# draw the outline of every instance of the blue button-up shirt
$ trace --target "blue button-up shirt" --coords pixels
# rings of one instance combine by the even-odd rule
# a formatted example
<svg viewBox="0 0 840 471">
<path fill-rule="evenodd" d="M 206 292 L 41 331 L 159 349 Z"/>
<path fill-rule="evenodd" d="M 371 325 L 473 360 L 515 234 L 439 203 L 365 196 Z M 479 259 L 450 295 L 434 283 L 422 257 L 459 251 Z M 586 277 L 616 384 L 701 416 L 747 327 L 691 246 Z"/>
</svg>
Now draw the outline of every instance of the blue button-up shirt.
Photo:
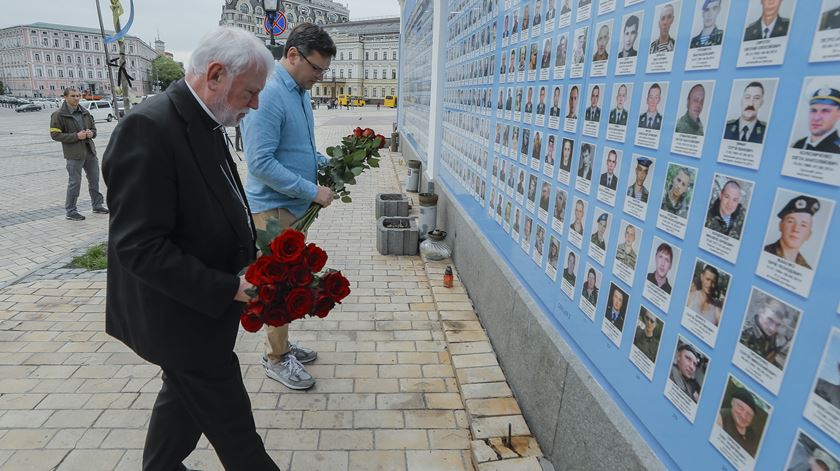
<svg viewBox="0 0 840 471">
<path fill-rule="evenodd" d="M 301 217 L 317 195 L 317 167 L 327 162 L 327 158 L 316 150 L 310 93 L 299 86 L 282 64 L 277 64 L 275 70 L 260 95 L 260 107 L 248 113 L 241 124 L 248 176 L 245 189 L 252 212 L 257 213 L 283 207 L 297 217 Z"/>
</svg>

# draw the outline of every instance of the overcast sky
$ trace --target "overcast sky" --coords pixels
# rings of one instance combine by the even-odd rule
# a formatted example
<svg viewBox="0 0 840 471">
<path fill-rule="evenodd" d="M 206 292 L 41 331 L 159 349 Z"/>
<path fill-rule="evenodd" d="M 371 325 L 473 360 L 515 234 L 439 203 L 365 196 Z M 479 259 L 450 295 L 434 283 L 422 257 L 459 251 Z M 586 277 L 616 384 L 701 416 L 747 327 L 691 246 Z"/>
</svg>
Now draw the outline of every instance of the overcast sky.
<svg viewBox="0 0 840 471">
<path fill-rule="evenodd" d="M 129 33 L 151 43 L 158 34 L 166 42 L 166 50 L 174 54 L 176 60 L 186 62 L 197 41 L 204 32 L 218 24 L 221 15 L 223 0 L 135 0 L 135 14 L 134 23 Z M 39 1 L 2 0 L 3 14 L 0 18 L 0 28 L 17 25 L 42 22 L 99 28 L 95 0 L 43 0 Z M 399 16 L 399 5 L 397 0 L 339 0 L 340 3 L 349 5 L 350 20 L 379 16 Z M 106 29 L 113 29 L 108 0 L 100 0 Z M 126 11 L 123 22 L 128 18 L 129 0 L 121 0 Z"/>
</svg>

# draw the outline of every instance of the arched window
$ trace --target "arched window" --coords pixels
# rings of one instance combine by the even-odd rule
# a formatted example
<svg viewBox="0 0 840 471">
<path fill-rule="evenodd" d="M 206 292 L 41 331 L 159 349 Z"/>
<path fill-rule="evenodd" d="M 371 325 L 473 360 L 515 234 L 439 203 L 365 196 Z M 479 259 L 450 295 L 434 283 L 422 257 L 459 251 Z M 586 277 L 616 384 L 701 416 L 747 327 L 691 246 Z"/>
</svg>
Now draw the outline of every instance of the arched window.
<svg viewBox="0 0 840 471">
<path fill-rule="evenodd" d="M 250 9 L 247 3 L 243 2 L 239 4 L 239 11 L 243 13 L 248 14 L 250 13 Z"/>
<path fill-rule="evenodd" d="M 60 55 L 56 55 L 56 63 L 62 63 L 62 57 Z"/>
</svg>

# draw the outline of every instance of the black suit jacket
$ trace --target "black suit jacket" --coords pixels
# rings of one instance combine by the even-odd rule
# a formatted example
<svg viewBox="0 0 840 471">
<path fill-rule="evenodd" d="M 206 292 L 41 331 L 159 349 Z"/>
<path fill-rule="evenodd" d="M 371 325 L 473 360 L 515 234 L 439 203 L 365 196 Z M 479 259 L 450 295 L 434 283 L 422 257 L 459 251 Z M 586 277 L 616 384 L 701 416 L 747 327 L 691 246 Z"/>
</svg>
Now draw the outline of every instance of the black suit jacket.
<svg viewBox="0 0 840 471">
<path fill-rule="evenodd" d="M 108 267 L 106 313 L 106 332 L 122 341 L 148 362 L 171 368 L 208 369 L 230 365 L 243 304 L 232 300 L 239 286 L 238 272 L 255 257 L 254 229 L 249 210 L 236 194 L 233 184 L 242 196 L 244 191 L 222 135 L 216 124 L 203 110 L 182 79 L 169 87 L 167 91 L 140 105 L 123 119 L 115 129 L 103 158 L 103 177 L 109 186 L 108 203 L 111 210 L 108 244 Z M 223 173 L 224 160 L 231 167 L 232 175 Z"/>
<path fill-rule="evenodd" d="M 617 186 L 617 181 L 618 179 L 616 175 L 613 175 L 612 179 L 609 185 L 607 183 L 607 173 L 602 173 L 604 174 L 601 174 L 599 182 L 600 186 L 608 187 L 609 188 L 613 190 L 616 190 Z"/>
<path fill-rule="evenodd" d="M 761 39 L 763 38 L 763 28 L 761 23 L 761 19 L 759 19 L 749 25 L 745 31 L 743 41 L 751 41 Z M 770 33 L 769 37 L 772 38 L 784 36 L 788 35 L 789 21 L 787 18 L 778 17 L 773 29 Z"/>
</svg>

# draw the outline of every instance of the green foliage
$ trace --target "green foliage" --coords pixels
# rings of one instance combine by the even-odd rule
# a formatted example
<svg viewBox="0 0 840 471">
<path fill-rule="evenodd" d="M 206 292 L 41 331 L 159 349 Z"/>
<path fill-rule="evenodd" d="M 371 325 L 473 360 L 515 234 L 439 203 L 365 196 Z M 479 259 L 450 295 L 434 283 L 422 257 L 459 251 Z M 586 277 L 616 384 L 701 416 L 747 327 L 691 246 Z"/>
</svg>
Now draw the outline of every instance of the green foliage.
<svg viewBox="0 0 840 471">
<path fill-rule="evenodd" d="M 70 268 L 83 268 L 89 270 L 102 270 L 107 268 L 107 260 L 105 244 L 99 244 L 91 247 L 82 255 L 73 258 L 68 266 Z"/>
<path fill-rule="evenodd" d="M 155 58 L 152 62 L 152 76 L 156 78 L 160 82 L 161 86 L 164 90 L 172 83 L 184 77 L 185 73 L 183 67 L 168 56 L 162 55 Z"/>
</svg>

